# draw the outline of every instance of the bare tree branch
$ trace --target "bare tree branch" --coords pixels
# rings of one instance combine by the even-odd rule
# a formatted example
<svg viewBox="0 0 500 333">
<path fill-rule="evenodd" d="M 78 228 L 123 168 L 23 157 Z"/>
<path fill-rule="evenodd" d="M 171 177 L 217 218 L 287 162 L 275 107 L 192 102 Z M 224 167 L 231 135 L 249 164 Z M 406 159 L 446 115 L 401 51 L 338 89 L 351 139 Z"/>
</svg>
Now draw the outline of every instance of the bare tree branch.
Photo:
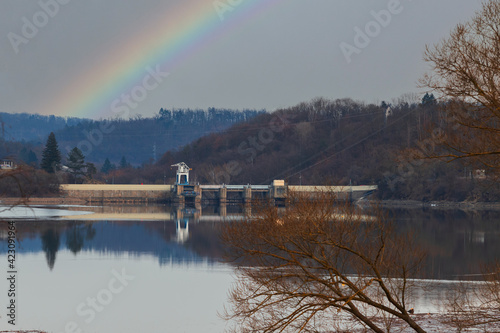
<svg viewBox="0 0 500 333">
<path fill-rule="evenodd" d="M 279 209 L 271 205 L 260 208 L 257 214 L 242 222 L 224 224 L 222 232 L 224 242 L 229 246 L 227 260 L 237 265 L 238 282 L 229 295 L 231 307 L 222 316 L 237 323 L 236 331 L 247 332 L 311 332 L 345 322 L 357 323 L 376 332 L 385 332 L 376 319 L 380 317 L 380 313 L 385 313 L 387 318 L 398 318 L 416 332 L 425 332 L 408 312 L 414 283 L 424 256 L 423 251 L 416 246 L 411 235 L 399 235 L 379 208 L 374 208 L 372 217 L 349 204 L 337 201 L 335 195 L 327 193 L 314 200 L 295 194 L 291 195 L 291 204 L 284 209 Z"/>
<path fill-rule="evenodd" d="M 443 100 L 441 105 L 447 119 L 439 125 L 445 135 L 439 139 L 437 143 L 446 150 L 425 152 L 426 157 L 440 157 L 450 161 L 459 160 L 466 160 L 473 164 L 480 164 L 490 169 L 496 174 L 500 175 L 500 28 L 500 0 L 491 0 L 483 3 L 482 11 L 477 13 L 469 22 L 457 25 L 448 38 L 431 47 L 427 46 L 423 57 L 431 66 L 431 73 L 424 76 L 420 81 L 420 86 L 434 90 Z"/>
</svg>

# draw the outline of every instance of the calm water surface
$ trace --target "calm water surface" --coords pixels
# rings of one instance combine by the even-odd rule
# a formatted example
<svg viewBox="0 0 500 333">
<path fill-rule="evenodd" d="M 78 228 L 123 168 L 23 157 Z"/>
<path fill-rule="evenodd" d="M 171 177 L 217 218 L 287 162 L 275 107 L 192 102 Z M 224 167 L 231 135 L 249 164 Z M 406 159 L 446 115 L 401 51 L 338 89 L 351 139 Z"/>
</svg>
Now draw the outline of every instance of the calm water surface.
<svg viewBox="0 0 500 333">
<path fill-rule="evenodd" d="M 16 327 L 9 326 L 6 315 L 8 281 L 3 277 L 0 282 L 1 303 L 0 329 L 41 329 L 50 332 L 188 332 L 224 332 L 225 323 L 216 314 L 223 311 L 229 289 L 234 280 L 232 267 L 219 261 L 224 250 L 218 240 L 218 227 L 223 221 L 218 207 L 208 207 L 201 212 L 195 209 L 175 209 L 171 207 L 70 207 L 23 209 L 12 212 L 3 211 L 0 216 L 5 221 L 15 221 L 17 231 L 16 280 Z M 421 291 L 415 303 L 415 308 L 423 312 L 440 310 L 437 301 L 451 289 L 456 280 L 474 278 L 480 271 L 479 266 L 500 257 L 500 213 L 489 211 L 471 212 L 415 209 L 411 210 L 389 210 L 400 229 L 414 228 L 421 243 L 429 249 L 430 256 L 426 264 L 425 273 L 427 278 L 440 280 L 431 290 Z M 0 269 L 7 277 L 7 222 L 1 222 L 0 227 Z M 224 214 L 231 218 L 241 218 L 237 208 L 229 206 Z"/>
</svg>

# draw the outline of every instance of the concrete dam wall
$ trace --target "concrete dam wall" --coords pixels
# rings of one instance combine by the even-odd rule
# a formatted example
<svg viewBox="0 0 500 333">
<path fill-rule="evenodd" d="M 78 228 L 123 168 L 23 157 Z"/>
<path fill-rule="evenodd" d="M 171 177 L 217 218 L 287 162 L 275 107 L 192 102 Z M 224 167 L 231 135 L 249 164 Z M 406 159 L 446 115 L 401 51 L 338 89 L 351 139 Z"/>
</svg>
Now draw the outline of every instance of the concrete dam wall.
<svg viewBox="0 0 500 333">
<path fill-rule="evenodd" d="M 171 185 L 117 185 L 73 184 L 61 184 L 61 190 L 63 197 L 75 198 L 85 200 L 89 203 L 149 203 L 167 201 L 171 199 L 173 186 Z"/>
</svg>

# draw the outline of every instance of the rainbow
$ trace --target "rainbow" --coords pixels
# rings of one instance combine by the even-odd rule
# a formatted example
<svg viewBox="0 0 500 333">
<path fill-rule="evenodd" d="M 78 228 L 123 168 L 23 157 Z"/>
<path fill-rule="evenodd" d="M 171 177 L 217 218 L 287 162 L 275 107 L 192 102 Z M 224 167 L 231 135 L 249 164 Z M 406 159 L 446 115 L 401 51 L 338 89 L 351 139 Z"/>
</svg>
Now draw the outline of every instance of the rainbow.
<svg viewBox="0 0 500 333">
<path fill-rule="evenodd" d="M 223 0 L 216 2 L 231 6 L 232 10 L 224 12 L 224 19 L 222 20 L 212 0 L 185 0 L 174 9 L 165 9 L 165 16 L 160 22 L 156 21 L 129 40 L 121 47 L 100 58 L 99 63 L 92 66 L 92 70 L 81 73 L 70 79 L 71 83 L 66 86 L 52 102 L 42 108 L 43 113 L 95 119 L 112 116 L 111 107 L 112 103 L 124 93 L 128 93 L 135 86 L 141 83 L 147 73 L 146 68 L 154 68 L 159 65 L 162 71 L 171 71 L 188 58 L 212 42 L 238 25 L 266 10 L 284 0 Z"/>
</svg>

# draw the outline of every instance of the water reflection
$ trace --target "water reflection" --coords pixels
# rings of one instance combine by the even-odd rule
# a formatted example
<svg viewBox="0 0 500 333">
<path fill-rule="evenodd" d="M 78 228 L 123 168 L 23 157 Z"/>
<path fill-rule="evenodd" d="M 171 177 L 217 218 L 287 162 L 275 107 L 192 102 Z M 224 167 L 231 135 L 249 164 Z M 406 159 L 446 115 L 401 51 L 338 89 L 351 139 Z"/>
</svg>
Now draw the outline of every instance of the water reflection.
<svg viewBox="0 0 500 333">
<path fill-rule="evenodd" d="M 48 267 L 52 270 L 54 266 L 56 258 L 57 251 L 59 250 L 60 242 L 59 232 L 53 229 L 49 229 L 41 235 L 42 249 L 45 253 L 47 261 Z"/>
<path fill-rule="evenodd" d="M 76 225 L 76 224 L 69 227 L 69 228 L 66 232 L 66 245 L 69 250 L 76 255 L 77 253 L 81 251 L 83 247 L 86 240 L 91 240 L 96 236 L 96 231 L 93 225 Z"/>
<path fill-rule="evenodd" d="M 219 240 L 220 225 L 244 218 L 245 208 L 236 206 L 214 207 L 110 206 L 106 207 L 65 207 L 67 219 L 56 218 L 32 220 L 16 220 L 17 236 L 17 260 L 21 282 L 19 286 L 20 324 L 16 329 L 42 329 L 49 332 L 65 332 L 68 323 L 75 322 L 83 332 L 199 332 L 216 333 L 224 331 L 225 323 L 217 317 L 217 311 L 222 312 L 230 285 L 233 281 L 232 267 L 219 263 L 225 250 Z M 444 281 L 468 278 L 477 273 L 481 262 L 489 262 L 500 257 L 500 212 L 477 212 L 397 209 L 388 211 L 401 231 L 414 230 L 419 242 L 430 251 L 425 270 L 426 277 L 443 280 L 417 295 L 414 308 L 419 312 L 440 310 L 438 306 L 455 283 Z M 136 277 L 121 294 L 112 296 L 116 298 L 90 323 L 76 311 L 90 297 L 95 298 L 108 288 L 113 269 Z M 0 223 L 0 258 L 7 252 L 7 223 Z M 70 216 L 69 210 L 94 212 L 84 216 Z M 0 280 L 0 290 L 7 290 L 7 279 Z M 51 216 L 59 216 L 56 207 L 52 207 Z M 0 330 L 6 326 L 1 316 Z"/>
<path fill-rule="evenodd" d="M 186 243 L 189 238 L 189 220 L 190 219 L 187 218 L 183 219 L 177 219 L 176 228 L 176 235 L 175 239 L 178 243 L 182 243 L 180 244 Z"/>
<path fill-rule="evenodd" d="M 481 273 L 482 266 L 493 262 L 500 257 L 500 211 L 473 211 L 420 209 L 416 210 L 398 209 L 389 211 L 392 216 L 402 230 L 414 230 L 419 243 L 429 252 L 425 268 L 425 276 L 437 279 L 470 279 Z"/>
<path fill-rule="evenodd" d="M 216 207 L 182 207 L 148 206 L 134 207 L 112 206 L 108 207 L 76 207 L 67 209 L 95 211 L 95 214 L 76 216 L 73 220 L 17 221 L 18 237 L 22 245 L 18 251 L 29 253 L 44 252 L 50 271 L 56 266 L 57 251 L 67 249 L 76 256 L 82 252 L 96 252 L 99 256 L 128 255 L 138 257 L 145 255 L 153 255 L 161 265 L 176 263 L 203 262 L 216 262 L 220 260 L 224 250 L 219 240 L 219 227 L 224 221 L 242 219 L 248 212 L 248 208 L 236 206 Z M 393 209 L 387 211 L 402 231 L 413 230 L 421 245 L 428 250 L 429 256 L 426 262 L 423 277 L 435 279 L 466 279 L 479 274 L 481 265 L 492 262 L 500 256 L 500 211 L 474 211 L 419 209 Z M 0 245 L 6 241 L 6 225 L 2 224 L 0 228 Z M 96 214 L 109 217 L 102 220 L 94 220 Z M 2 245 L 0 253 L 5 252 L 7 247 Z"/>
<path fill-rule="evenodd" d="M 77 215 L 84 215 L 91 214 L 91 212 L 83 210 L 67 209 L 65 208 L 76 208 L 69 206 L 59 206 L 54 209 L 49 208 L 51 207 L 21 206 L 23 205 L 15 206 L 10 206 L 0 205 L 0 219 L 36 219 L 59 218 L 68 214 Z M 75 206 L 78 207 L 83 207 L 81 206 Z"/>
</svg>

